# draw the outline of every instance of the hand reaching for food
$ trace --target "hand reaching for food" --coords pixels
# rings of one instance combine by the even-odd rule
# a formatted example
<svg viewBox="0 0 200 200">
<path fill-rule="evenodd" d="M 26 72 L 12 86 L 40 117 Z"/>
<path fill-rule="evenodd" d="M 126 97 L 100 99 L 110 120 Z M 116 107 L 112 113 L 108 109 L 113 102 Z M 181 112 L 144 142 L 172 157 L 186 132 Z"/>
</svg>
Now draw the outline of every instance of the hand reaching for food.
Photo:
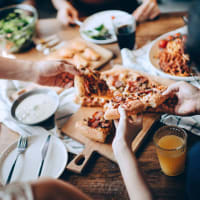
<svg viewBox="0 0 200 200">
<path fill-rule="evenodd" d="M 53 60 L 51 61 L 45 61 L 35 62 L 33 65 L 33 69 L 37 71 L 35 73 L 36 75 L 35 82 L 41 85 L 52 86 L 60 87 L 64 88 L 68 88 L 73 86 L 74 82 L 74 75 L 78 75 L 79 73 L 74 66 L 73 66 L 66 61 L 60 60 Z"/>
<path fill-rule="evenodd" d="M 77 20 L 78 20 L 78 11 L 68 2 L 66 2 L 65 6 L 61 7 L 63 8 L 58 9 L 57 17 L 58 21 L 62 23 L 64 25 L 74 24 L 74 21 Z"/>
<path fill-rule="evenodd" d="M 141 6 L 139 6 L 133 13 L 134 18 L 135 16 L 136 21 L 141 22 L 149 19 L 152 20 L 160 14 L 160 10 L 156 1 L 157 0 L 144 0 Z"/>
<path fill-rule="evenodd" d="M 177 82 L 177 83 L 170 85 L 166 91 L 164 91 L 163 95 L 169 96 L 167 95 L 173 95 L 177 96 L 178 100 L 178 101 L 174 108 L 173 109 L 173 113 L 177 115 L 192 115 L 200 113 L 200 90 L 196 87 L 188 83 L 184 82 Z M 171 109 L 169 112 L 171 113 Z"/>
<path fill-rule="evenodd" d="M 119 122 L 115 120 L 116 133 L 115 137 L 113 141 L 113 147 L 114 149 L 117 143 L 118 145 L 118 142 L 127 144 L 130 148 L 132 143 L 133 139 L 138 132 L 142 129 L 142 115 L 138 116 L 134 121 L 130 118 L 127 115 L 124 109 L 120 106 L 118 109 L 118 110 L 120 114 L 120 118 Z"/>
</svg>

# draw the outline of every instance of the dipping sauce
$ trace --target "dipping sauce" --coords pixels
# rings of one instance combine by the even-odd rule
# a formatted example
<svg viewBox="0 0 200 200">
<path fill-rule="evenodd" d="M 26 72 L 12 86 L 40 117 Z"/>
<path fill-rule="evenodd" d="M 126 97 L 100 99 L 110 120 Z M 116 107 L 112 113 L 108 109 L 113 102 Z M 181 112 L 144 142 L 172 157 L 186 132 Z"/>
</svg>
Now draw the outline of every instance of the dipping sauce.
<svg viewBox="0 0 200 200">
<path fill-rule="evenodd" d="M 22 101 L 17 107 L 15 113 L 17 119 L 26 124 L 35 124 L 40 122 L 46 119 L 52 115 L 55 111 L 57 104 L 55 99 L 49 95 L 47 94 L 36 94 L 29 96 Z"/>
</svg>

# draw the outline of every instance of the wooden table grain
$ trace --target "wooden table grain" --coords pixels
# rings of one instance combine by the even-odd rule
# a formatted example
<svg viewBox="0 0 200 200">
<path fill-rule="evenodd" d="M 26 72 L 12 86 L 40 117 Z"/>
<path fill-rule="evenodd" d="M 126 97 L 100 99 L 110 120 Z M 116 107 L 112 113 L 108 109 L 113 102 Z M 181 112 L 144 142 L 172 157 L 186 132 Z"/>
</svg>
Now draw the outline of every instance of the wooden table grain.
<svg viewBox="0 0 200 200">
<path fill-rule="evenodd" d="M 114 163 L 96 154 L 90 162 L 82 175 L 78 175 L 72 172 L 65 170 L 60 179 L 67 181 L 73 184 L 96 200 L 125 200 L 129 199 L 124 183 L 117 164 Z M 155 148 L 153 144 L 152 137 L 155 132 L 162 124 L 158 123 L 151 129 L 151 132 L 136 154 L 140 167 L 144 174 L 144 176 L 156 198 L 154 199 L 163 200 L 175 200 L 184 199 L 185 174 L 175 177 L 166 177 L 161 171 L 156 155 Z M 137 26 L 136 35 L 136 43 L 138 48 L 142 46 L 148 42 L 169 31 L 171 31 L 184 25 L 181 17 L 183 13 L 163 14 L 156 20 L 142 23 Z M 8 128 L 1 124 L 0 129 L 0 153 L 11 143 L 18 138 L 17 134 L 9 130 Z M 38 24 L 38 28 L 40 31 L 40 36 L 52 34 L 62 27 L 53 19 L 48 19 L 46 20 L 41 20 Z M 63 28 L 59 33 L 61 38 L 69 40 L 79 35 L 78 28 L 79 27 Z M 111 64 L 116 63 L 121 63 L 120 53 L 117 44 L 102 45 L 111 50 L 115 55 L 113 62 L 106 65 L 106 68 L 109 68 Z M 38 60 L 44 57 L 33 49 L 29 51 L 29 52 L 17 55 L 17 58 L 22 59 L 27 59 Z M 188 142 L 190 147 L 195 142 L 199 140 L 199 138 L 189 133 L 189 138 Z M 71 159 L 74 155 L 70 155 Z"/>
</svg>

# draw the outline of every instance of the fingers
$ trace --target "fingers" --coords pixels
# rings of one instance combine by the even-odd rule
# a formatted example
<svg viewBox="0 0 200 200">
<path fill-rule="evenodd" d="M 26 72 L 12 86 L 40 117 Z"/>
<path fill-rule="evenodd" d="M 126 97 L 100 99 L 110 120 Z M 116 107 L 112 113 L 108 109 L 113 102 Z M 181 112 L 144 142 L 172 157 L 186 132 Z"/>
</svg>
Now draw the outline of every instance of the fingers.
<svg viewBox="0 0 200 200">
<path fill-rule="evenodd" d="M 136 20 L 136 21 L 140 21 L 141 18 L 143 14 L 143 11 L 144 13 L 147 8 L 149 3 L 148 2 L 147 0 L 146 2 L 145 2 L 134 11 L 133 15 Z"/>
<path fill-rule="evenodd" d="M 160 11 L 158 6 L 156 2 L 154 1 L 149 1 L 151 0 L 147 1 L 146 1 L 137 9 L 136 10 L 133 14 L 134 18 L 135 16 L 136 21 L 144 21 L 148 19 L 153 19 L 157 16 L 159 15 Z"/>
<path fill-rule="evenodd" d="M 61 61 L 59 62 L 61 62 L 58 68 L 58 72 L 60 73 L 65 72 L 67 72 L 74 75 L 80 75 L 80 73 L 77 68 L 73 65 L 68 63 L 67 61 L 63 60 Z"/>
<path fill-rule="evenodd" d="M 118 128 L 122 134 L 124 132 L 127 126 L 127 116 L 125 111 L 121 106 L 118 108 L 118 112 L 120 113 L 120 118 L 118 126 Z"/>
<path fill-rule="evenodd" d="M 166 96 L 177 93 L 179 91 L 181 84 L 181 82 L 177 82 L 177 83 L 171 85 L 161 94 L 165 96 Z"/>
<path fill-rule="evenodd" d="M 155 6 L 154 8 L 150 14 L 149 17 L 149 19 L 153 20 L 155 18 L 160 14 L 160 10 L 158 6 L 156 4 L 156 8 Z"/>
</svg>

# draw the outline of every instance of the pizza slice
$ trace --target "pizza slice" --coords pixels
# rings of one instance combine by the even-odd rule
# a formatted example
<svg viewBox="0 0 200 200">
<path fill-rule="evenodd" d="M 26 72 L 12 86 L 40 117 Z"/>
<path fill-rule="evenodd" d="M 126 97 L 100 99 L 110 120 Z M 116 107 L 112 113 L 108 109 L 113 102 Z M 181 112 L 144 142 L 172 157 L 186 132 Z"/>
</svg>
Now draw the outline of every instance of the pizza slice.
<svg viewBox="0 0 200 200">
<path fill-rule="evenodd" d="M 112 97 L 111 91 L 109 89 L 106 83 L 103 79 L 100 78 L 100 73 L 98 72 L 89 71 L 88 73 L 85 73 L 78 76 L 75 76 L 75 82 L 76 94 L 75 101 L 76 103 L 81 105 L 84 106 L 92 107 L 97 106 L 103 107 L 104 104 L 109 102 L 109 101 Z"/>
<path fill-rule="evenodd" d="M 112 70 L 107 72 L 102 75 L 106 80 L 106 81 L 113 92 L 113 98 L 109 102 L 109 103 L 104 106 L 105 112 L 105 119 L 118 119 L 120 116 L 118 112 L 118 107 L 121 106 L 127 111 L 129 115 L 135 114 L 147 111 L 150 108 L 154 109 L 156 108 L 165 101 L 167 97 L 162 95 L 163 92 L 167 87 L 160 84 L 141 74 L 128 69 L 117 69 L 116 71 Z"/>
<path fill-rule="evenodd" d="M 111 134 L 112 132 L 113 125 L 111 120 L 105 120 L 103 111 L 97 111 L 90 117 L 86 118 L 82 121 L 77 122 L 76 125 L 80 130 L 83 135 L 95 141 L 103 143 L 106 141 L 107 136 Z"/>
</svg>

